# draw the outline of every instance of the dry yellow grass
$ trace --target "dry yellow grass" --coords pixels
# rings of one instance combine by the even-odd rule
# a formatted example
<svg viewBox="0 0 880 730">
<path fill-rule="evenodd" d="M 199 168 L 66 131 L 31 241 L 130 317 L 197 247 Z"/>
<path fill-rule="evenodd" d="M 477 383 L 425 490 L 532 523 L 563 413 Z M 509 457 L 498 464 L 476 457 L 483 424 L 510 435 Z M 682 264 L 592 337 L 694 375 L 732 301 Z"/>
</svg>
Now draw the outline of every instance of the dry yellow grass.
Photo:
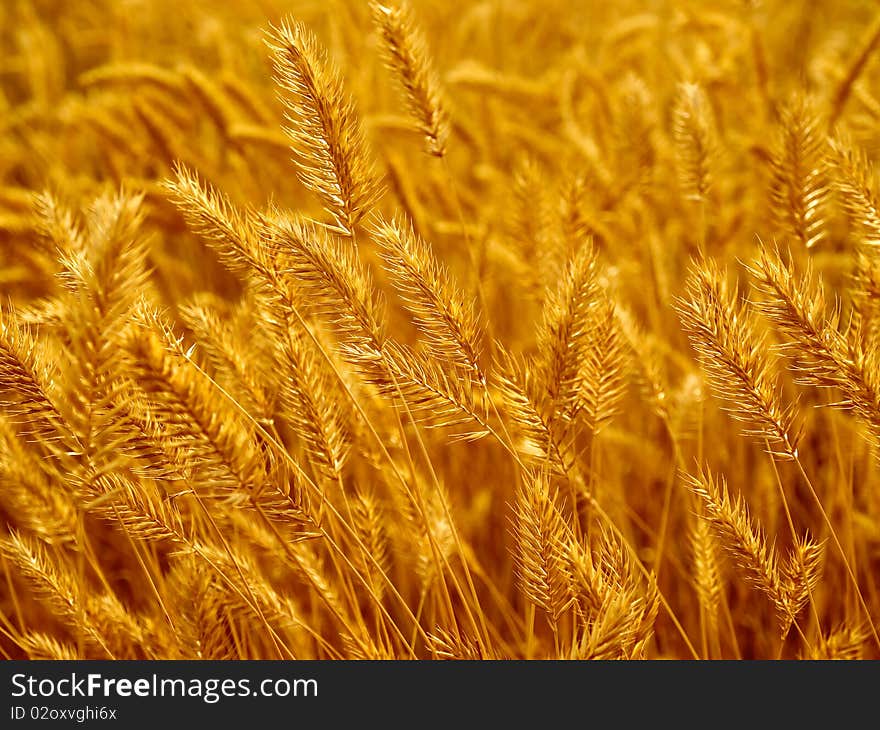
<svg viewBox="0 0 880 730">
<path fill-rule="evenodd" d="M 877 183 L 880 15 L 871 3 L 621 2 L 240 1 L 19 0 L 0 3 L 0 515 L 0 654 L 35 658 L 880 658 L 880 299 L 880 196 Z"/>
</svg>

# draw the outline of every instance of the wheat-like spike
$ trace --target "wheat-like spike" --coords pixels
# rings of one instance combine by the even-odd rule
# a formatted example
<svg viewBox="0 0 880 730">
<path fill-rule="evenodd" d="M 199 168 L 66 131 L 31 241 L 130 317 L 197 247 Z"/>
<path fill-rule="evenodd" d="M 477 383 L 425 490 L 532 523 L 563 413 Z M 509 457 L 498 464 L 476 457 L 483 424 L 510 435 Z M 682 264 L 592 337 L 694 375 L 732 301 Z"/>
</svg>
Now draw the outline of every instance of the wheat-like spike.
<svg viewBox="0 0 880 730">
<path fill-rule="evenodd" d="M 207 241 L 229 269 L 247 277 L 253 269 L 261 272 L 271 264 L 270 257 L 260 245 L 260 240 L 255 223 L 250 215 L 235 208 L 226 196 L 201 180 L 197 174 L 182 165 L 176 165 L 173 178 L 166 181 L 165 186 L 172 200 L 182 213 L 191 229 Z"/>
<path fill-rule="evenodd" d="M 608 593 L 600 607 L 571 650 L 570 658 L 576 660 L 592 660 L 596 661 L 607 660 L 628 659 L 628 648 L 634 644 L 634 635 L 633 606 L 630 602 L 631 597 L 625 593 Z"/>
<path fill-rule="evenodd" d="M 198 175 L 179 165 L 175 171 L 175 178 L 165 183 L 173 200 L 183 214 L 190 228 L 205 239 L 218 255 L 224 265 L 249 284 L 260 311 L 259 318 L 266 331 L 274 335 L 277 343 L 285 343 L 290 325 L 300 304 L 279 259 L 279 253 L 274 246 L 274 237 L 264 235 L 264 225 L 259 218 L 247 211 L 240 211 L 222 194 L 200 180 Z"/>
<path fill-rule="evenodd" d="M 643 581 L 622 541 L 609 531 L 603 528 L 598 547 L 592 551 L 576 542 L 570 542 L 569 558 L 573 580 L 572 587 L 577 600 L 579 622 L 582 626 L 581 636 L 572 646 L 572 658 L 600 658 L 606 652 L 611 654 L 605 658 L 629 659 L 642 657 L 653 630 L 659 603 L 658 594 L 654 580 Z"/>
<path fill-rule="evenodd" d="M 830 119 L 831 123 L 835 122 L 841 114 L 857 80 L 864 70 L 880 43 L 880 16 L 877 16 L 872 23 L 866 30 L 858 49 L 836 87 L 830 101 Z"/>
<path fill-rule="evenodd" d="M 108 1 L 0 0 L 0 423 L 0 656 L 51 660 L 462 659 L 880 659 L 880 594 L 872 570 L 880 532 L 873 460 L 880 455 L 880 91 L 880 10 L 820 0 L 800 14 L 781 2 L 740 1 L 738 10 L 688 0 L 618 3 L 499 3 L 471 0 L 453 8 L 412 0 L 232 3 L 152 1 L 127 14 Z M 770 27 L 780 9 L 792 30 Z"/>
<path fill-rule="evenodd" d="M 106 640 L 113 655 L 121 659 L 142 659 L 145 635 L 140 617 L 111 593 L 91 593 L 84 596 L 85 612 L 97 630 Z"/>
<path fill-rule="evenodd" d="M 16 185 L 5 184 L 0 186 L 0 209 L 19 212 L 26 213 L 33 209 L 41 196 L 35 193 L 26 187 L 20 187 Z"/>
<path fill-rule="evenodd" d="M 838 387 L 844 399 L 836 405 L 854 410 L 870 428 L 875 437 L 880 436 L 880 381 L 877 377 L 876 356 L 871 348 L 866 348 L 858 330 L 851 327 L 847 334 L 842 334 L 838 328 L 839 316 L 836 307 L 829 313 L 826 308 L 824 290 L 808 262 L 803 273 L 798 275 L 791 260 L 784 262 L 777 249 L 772 254 L 765 247 L 750 270 L 763 297 L 757 306 L 788 339 L 784 344 L 801 381 L 812 387 Z"/>
<path fill-rule="evenodd" d="M 49 634 L 41 632 L 30 632 L 20 638 L 19 645 L 27 654 L 29 659 L 34 660 L 73 661 L 83 658 L 75 646 L 68 644 Z"/>
<path fill-rule="evenodd" d="M 652 171 L 656 160 L 657 148 L 655 141 L 655 133 L 657 122 L 652 93 L 645 80 L 633 72 L 628 72 L 619 83 L 614 118 L 614 152 L 620 169 L 627 169 L 625 185 L 646 185 L 650 183 Z"/>
<path fill-rule="evenodd" d="M 392 493 L 396 507 L 402 519 L 398 520 L 388 537 L 397 541 L 399 554 L 406 555 L 423 588 L 432 585 L 457 553 L 456 528 L 452 521 L 452 509 L 448 492 L 442 483 L 430 486 L 424 483 L 420 475 L 415 474 L 416 483 L 407 487 L 398 480 Z"/>
<path fill-rule="evenodd" d="M 592 616 L 598 612 L 606 599 L 611 587 L 604 577 L 600 566 L 601 558 L 593 553 L 588 544 L 584 545 L 573 539 L 569 544 L 569 552 L 567 557 L 572 578 L 572 591 L 576 598 L 576 606 L 579 616 L 584 617 Z"/>
<path fill-rule="evenodd" d="M 657 415 L 664 420 L 668 420 L 670 416 L 670 387 L 665 369 L 662 355 L 659 351 L 655 338 L 645 332 L 629 311 L 616 305 L 615 314 L 619 328 L 631 353 L 630 359 L 633 365 L 634 374 L 642 388 L 646 398 Z"/>
<path fill-rule="evenodd" d="M 280 533 L 288 544 L 292 544 L 316 539 L 324 534 L 317 528 L 317 522 L 301 481 L 295 478 L 288 478 L 287 482 L 277 477 L 264 490 L 254 495 L 233 495 L 229 501 L 230 508 L 240 507 L 250 510 L 249 515 L 253 518 L 254 512 L 274 523 L 274 533 Z"/>
<path fill-rule="evenodd" d="M 754 304 L 788 339 L 782 344 L 805 384 L 816 386 L 834 386 L 838 367 L 837 358 L 844 341 L 838 330 L 839 317 L 836 308 L 828 313 L 823 288 L 814 275 L 811 264 L 807 260 L 802 276 L 797 276 L 791 256 L 786 264 L 783 260 L 777 247 L 773 252 L 762 246 L 759 257 L 753 266 L 747 268 L 763 297 Z"/>
<path fill-rule="evenodd" d="M 834 187 L 842 199 L 844 208 L 854 224 L 859 234 L 859 242 L 871 246 L 880 246 L 880 201 L 878 197 L 874 170 L 863 149 L 854 145 L 839 135 L 830 140 L 829 149 L 829 168 L 833 175 Z"/>
<path fill-rule="evenodd" d="M 710 521 L 698 515 L 692 526 L 691 539 L 695 583 L 699 600 L 711 632 L 717 631 L 719 618 L 719 614 L 724 587 L 721 571 L 718 561 L 717 546 Z"/>
<path fill-rule="evenodd" d="M 860 332 L 870 342 L 876 342 L 880 329 L 880 257 L 876 253 L 876 248 L 869 249 L 861 248 L 856 252 L 856 258 L 850 284 L 850 290 L 854 314 L 853 328 Z"/>
<path fill-rule="evenodd" d="M 37 541 L 12 531 L 9 536 L 0 540 L 0 553 L 13 564 L 38 596 L 46 602 L 57 616 L 68 623 L 70 628 L 74 630 L 93 645 L 97 645 L 108 651 L 106 639 L 102 636 L 85 610 L 82 586 L 69 566 L 57 560 Z"/>
<path fill-rule="evenodd" d="M 426 338 L 428 351 L 432 356 L 455 364 L 468 371 L 481 383 L 486 383 L 479 361 L 482 333 L 473 305 L 452 281 L 448 271 L 437 261 L 430 247 L 413 229 L 411 224 L 403 219 L 389 220 L 379 217 L 371 231 L 381 250 L 383 260 L 417 325 Z"/>
<path fill-rule="evenodd" d="M 385 338 L 383 302 L 378 298 L 369 273 L 354 250 L 322 228 L 278 215 L 263 218 L 263 237 L 282 252 L 288 264 L 287 272 L 311 294 L 313 308 L 330 319 L 342 338 L 344 355 L 356 363 L 374 363 L 380 359 Z"/>
<path fill-rule="evenodd" d="M 237 123 L 231 126 L 228 132 L 229 139 L 238 146 L 249 144 L 260 146 L 273 151 L 289 150 L 289 139 L 282 131 L 260 124 Z"/>
<path fill-rule="evenodd" d="M 185 133 L 181 126 L 170 114 L 166 114 L 162 108 L 156 104 L 156 98 L 152 95 L 145 94 L 140 98 L 135 100 L 133 108 L 136 117 L 145 134 L 144 144 L 149 146 L 160 158 L 164 162 L 169 165 L 175 165 L 179 159 L 186 156 L 181 140 Z"/>
<path fill-rule="evenodd" d="M 586 349 L 579 374 L 580 385 L 577 397 L 579 402 L 578 412 L 592 434 L 596 434 L 611 421 L 618 412 L 620 402 L 625 394 L 628 359 L 623 337 L 616 318 L 614 303 L 603 297 L 593 315 L 589 345 Z"/>
<path fill-rule="evenodd" d="M 362 567 L 364 575 L 368 578 L 372 592 L 380 600 L 388 585 L 383 575 L 388 575 L 391 567 L 391 557 L 385 524 L 387 516 L 372 491 L 362 487 L 356 491 L 352 507 L 355 527 L 366 552 L 373 560 L 364 559 Z"/>
<path fill-rule="evenodd" d="M 606 584 L 618 590 L 634 586 L 640 577 L 633 562 L 633 557 L 626 549 L 620 537 L 616 535 L 613 531 L 603 527 L 601 533 L 598 546 L 594 551 L 593 561 L 600 571 L 600 578 Z"/>
<path fill-rule="evenodd" d="M 120 63 L 116 62 L 95 67 L 80 75 L 76 80 L 79 85 L 86 88 L 97 85 L 117 84 L 128 85 L 148 84 L 173 94 L 183 93 L 185 86 L 185 82 L 178 73 L 153 64 L 145 63 Z"/>
<path fill-rule="evenodd" d="M 205 184 L 193 173 L 180 165 L 175 171 L 175 178 L 165 184 L 172 198 L 183 214 L 190 228 L 205 239 L 218 255 L 223 263 L 251 286 L 252 293 L 259 306 L 262 323 L 282 344 L 286 339 L 286 333 L 299 303 L 279 260 L 279 253 L 273 246 L 273 238 L 263 235 L 263 225 L 260 219 L 250 212 L 237 209 L 226 196 Z"/>
<path fill-rule="evenodd" d="M 693 346 L 702 357 L 701 364 L 717 394 L 729 402 L 726 408 L 735 419 L 745 423 L 745 433 L 768 441 L 779 457 L 795 458 L 799 433 L 795 423 L 795 406 L 784 406 L 777 374 L 767 354 L 764 338 L 757 333 L 748 307 L 740 301 L 735 287 L 731 288 L 713 260 L 702 260 L 693 262 L 687 284 L 688 299 L 679 299 L 677 309 Z"/>
<path fill-rule="evenodd" d="M 6 411 L 5 415 L 13 421 L 24 424 L 44 446 L 49 447 L 56 456 L 62 457 L 81 453 L 81 447 L 64 414 L 69 414 L 69 408 L 53 385 L 58 375 L 47 362 L 34 335 L 19 325 L 15 312 L 0 312 L 0 403 Z"/>
<path fill-rule="evenodd" d="M 342 339 L 340 349 L 343 357 L 362 369 L 367 379 L 391 398 L 397 399 L 401 390 L 411 396 L 408 402 L 417 412 L 428 413 L 432 405 L 440 408 L 429 416 L 432 425 L 447 427 L 473 419 L 478 411 L 471 388 L 458 377 L 451 377 L 428 359 L 409 349 L 389 342 L 385 333 L 384 304 L 377 295 L 369 274 L 353 250 L 323 229 L 279 216 L 264 219 L 264 235 L 283 251 L 288 264 L 288 272 L 311 294 L 311 309 L 329 319 Z"/>
<path fill-rule="evenodd" d="M 189 65 L 185 65 L 178 70 L 186 82 L 187 90 L 191 91 L 220 130 L 226 135 L 229 129 L 238 117 L 237 111 L 231 102 L 221 85 L 197 68 Z"/>
<path fill-rule="evenodd" d="M 284 129 L 291 141 L 300 178 L 304 185 L 318 193 L 342 234 L 352 235 L 357 224 L 379 196 L 379 184 L 367 154 L 362 132 L 351 101 L 343 90 L 338 72 L 328 62 L 326 56 L 314 37 L 301 23 L 284 20 L 280 26 L 270 28 L 267 43 L 273 54 L 276 83 L 281 90 L 281 98 L 289 125 Z"/>
<path fill-rule="evenodd" d="M 292 617 L 296 615 L 296 608 L 286 605 L 290 601 L 276 594 L 268 597 L 255 594 L 264 583 L 255 581 L 250 574 L 246 574 L 244 581 L 239 575 L 234 576 L 237 580 L 211 578 L 206 587 L 201 610 L 215 616 L 215 625 L 221 636 L 213 636 L 197 628 L 198 645 L 208 657 L 224 659 L 265 657 L 267 653 L 295 658 L 292 635 L 299 625 Z M 221 570 L 236 569 L 233 561 L 227 561 L 227 566 Z M 254 594 L 252 599 L 247 590 Z"/>
<path fill-rule="evenodd" d="M 112 469 L 121 459 L 121 447 L 131 434 L 127 427 L 126 372 L 118 338 L 134 305 L 143 294 L 147 279 L 147 245 L 140 231 L 143 222 L 142 197 L 123 194 L 101 197 L 93 203 L 88 213 L 88 236 L 81 256 L 69 260 L 68 274 L 75 292 L 64 318 L 69 334 L 68 352 L 69 363 L 65 369 L 66 392 L 71 402 L 70 424 L 82 446 L 83 466 L 95 473 Z"/>
<path fill-rule="evenodd" d="M 307 543 L 300 543 L 292 548 L 291 553 L 296 567 L 306 582 L 315 590 L 319 597 L 336 617 L 341 619 L 343 624 L 351 624 L 348 608 L 345 604 L 335 583 L 335 576 L 327 569 L 321 556 L 314 545 Z"/>
<path fill-rule="evenodd" d="M 62 342 L 65 338 L 63 328 L 68 305 L 67 297 L 61 296 L 52 296 L 17 308 L 16 313 L 19 324 L 24 327 L 55 336 Z"/>
<path fill-rule="evenodd" d="M 250 84 L 250 80 L 240 77 L 233 69 L 227 69 L 220 72 L 218 80 L 224 92 L 244 114 L 239 117 L 245 122 L 251 121 L 263 124 L 270 123 L 274 118 L 274 113 L 259 89 L 255 88 Z"/>
<path fill-rule="evenodd" d="M 571 539 L 570 531 L 560 509 L 555 491 L 551 486 L 547 476 L 539 472 L 533 479 L 529 479 L 518 489 L 516 503 L 514 507 L 513 530 L 516 547 L 515 556 L 519 586 L 523 593 L 532 603 L 546 611 L 553 625 L 556 625 L 575 600 L 572 590 L 572 578 L 568 556 L 570 552 L 569 543 Z"/>
<path fill-rule="evenodd" d="M 405 406 L 419 423 L 431 428 L 452 429 L 458 438 L 466 440 L 478 440 L 489 433 L 483 407 L 482 397 L 474 387 L 470 378 L 463 377 L 426 354 L 389 341 L 383 348 L 383 361 L 385 369 L 368 380 L 382 391 L 385 396 L 399 404 L 401 394 L 406 402 L 399 405 Z M 466 424 L 470 425 L 470 429 L 461 429 Z"/>
<path fill-rule="evenodd" d="M 567 474 L 573 465 L 573 455 L 564 433 L 560 433 L 551 410 L 547 406 L 547 401 L 542 397 L 541 388 L 535 381 L 534 373 L 528 365 L 499 348 L 497 368 L 497 382 L 506 410 L 520 438 L 518 449 L 524 457 L 535 464 L 547 466 L 560 474 Z"/>
<path fill-rule="evenodd" d="M 649 645 L 651 641 L 660 607 L 660 595 L 653 576 L 646 587 L 636 593 L 629 600 L 632 631 L 632 637 L 628 646 L 625 646 L 625 658 L 633 660 L 642 660 L 646 658 Z"/>
<path fill-rule="evenodd" d="M 852 327 L 846 338 L 846 352 L 840 354 L 841 380 L 841 389 L 845 397 L 840 406 L 853 409 L 868 427 L 875 440 L 880 438 L 880 354 L 872 344 L 864 338 L 859 330 Z"/>
<path fill-rule="evenodd" d="M 440 660 L 460 660 L 464 661 L 485 660 L 497 660 L 505 658 L 491 647 L 486 648 L 474 638 L 464 633 L 454 634 L 438 626 L 427 634 L 428 648 L 432 656 Z"/>
<path fill-rule="evenodd" d="M 246 342 L 231 320 L 204 298 L 199 298 L 180 308 L 180 316 L 195 335 L 197 344 L 205 353 L 227 389 L 237 394 L 243 407 L 250 413 L 263 421 L 269 421 L 274 409 L 272 386 L 259 357 L 262 353 L 253 344 L 253 331 L 250 340 Z"/>
<path fill-rule="evenodd" d="M 600 583 L 605 587 L 600 589 L 600 595 L 609 590 L 626 594 L 630 605 L 633 625 L 633 639 L 628 658 L 639 658 L 643 654 L 646 644 L 650 638 L 659 607 L 659 595 L 654 575 L 643 574 L 636 565 L 636 559 L 624 543 L 622 538 L 610 529 L 603 528 L 599 548 L 592 562 L 598 567 Z"/>
<path fill-rule="evenodd" d="M 138 314 L 141 324 L 125 343 L 133 358 L 132 376 L 147 397 L 147 408 L 165 432 L 167 438 L 185 443 L 192 470 L 191 476 L 209 493 L 234 492 L 241 489 L 248 493 L 257 493 L 267 482 L 265 464 L 256 450 L 251 429 L 203 377 L 179 349 L 179 343 L 158 314 L 143 308 Z"/>
<path fill-rule="evenodd" d="M 293 547 L 291 552 L 298 570 L 306 582 L 314 591 L 342 627 L 341 637 L 348 651 L 363 658 L 383 658 L 383 653 L 378 647 L 375 641 L 363 627 L 353 620 L 350 609 L 337 588 L 333 579 L 333 574 L 328 571 L 320 555 L 308 543 L 301 543 Z"/>
<path fill-rule="evenodd" d="M 505 212 L 505 217 L 510 219 L 510 238 L 522 269 L 523 288 L 531 295 L 540 296 L 544 287 L 558 287 L 557 274 L 561 264 L 565 263 L 565 255 L 569 253 L 563 250 L 564 239 L 554 234 L 554 201 L 549 192 L 551 183 L 545 170 L 532 158 L 528 157 L 519 162 L 514 169 L 509 213 Z M 576 244 L 581 244 L 584 239 L 579 239 Z"/>
<path fill-rule="evenodd" d="M 227 619 L 213 598 L 223 591 L 218 586 L 220 580 L 217 575 L 212 573 L 206 563 L 201 562 L 192 553 L 178 558 L 172 566 L 167 580 L 169 601 L 174 610 L 176 618 L 175 649 L 180 659 L 234 659 L 236 654 Z"/>
<path fill-rule="evenodd" d="M 91 512 L 120 527 L 133 537 L 148 542 L 164 542 L 182 544 L 191 544 L 183 518 L 178 506 L 179 502 L 162 495 L 151 486 L 141 484 L 117 474 L 106 474 L 86 480 L 86 495 L 92 500 L 85 505 Z"/>
<path fill-rule="evenodd" d="M 619 589 L 629 582 L 632 577 L 632 562 L 626 552 L 623 543 L 608 528 L 602 527 L 598 535 L 593 539 L 584 543 L 576 543 L 572 545 L 570 556 L 573 566 L 577 566 L 574 573 L 578 581 L 582 583 L 579 587 L 591 608 L 597 610 L 601 603 L 605 589 Z"/>
<path fill-rule="evenodd" d="M 154 418 L 147 405 L 148 399 L 145 393 L 137 388 L 132 380 L 124 392 L 127 408 L 124 414 L 124 428 L 120 431 L 126 438 L 125 442 L 120 444 L 120 450 L 128 459 L 124 466 L 139 478 L 155 480 L 161 482 L 184 481 L 188 479 L 188 466 L 182 443 L 169 438 L 160 421 Z M 86 479 L 83 485 L 86 489 L 90 488 L 90 480 Z M 93 471 L 92 477 L 104 475 Z M 106 474 L 111 471 L 105 468 L 102 473 Z"/>
<path fill-rule="evenodd" d="M 309 304 L 312 312 L 330 320 L 341 341 L 338 350 L 343 359 L 358 367 L 368 382 L 376 386 L 391 399 L 398 400 L 404 388 L 414 397 L 413 406 L 425 413 L 430 402 L 443 402 L 443 409 L 433 421 L 438 426 L 452 425 L 444 416 L 452 410 L 466 410 L 469 417 L 475 410 L 465 405 L 473 401 L 470 391 L 454 378 L 447 377 L 441 369 L 428 364 L 415 353 L 389 343 L 385 330 L 384 302 L 373 286 L 370 275 L 355 251 L 322 228 L 298 222 L 276 214 L 263 218 L 263 235 L 281 252 L 287 267 L 285 272 L 295 279 L 310 296 Z"/>
<path fill-rule="evenodd" d="M 50 545 L 70 542 L 76 533 L 78 517 L 77 509 L 68 492 L 59 488 L 59 483 L 47 469 L 48 465 L 40 460 L 38 453 L 28 448 L 5 419 L 0 419 L 0 503 L 9 514 L 14 516 L 16 525 L 24 528 Z"/>
<path fill-rule="evenodd" d="M 207 560 L 221 572 L 230 583 L 223 583 L 223 592 L 228 608 L 233 615 L 245 614 L 250 617 L 262 615 L 271 625 L 282 628 L 290 628 L 302 623 L 295 611 L 295 605 L 289 598 L 281 596 L 253 562 L 249 556 L 241 552 L 233 552 L 231 556 L 227 550 L 212 544 L 195 543 L 193 551 L 202 558 Z"/>
<path fill-rule="evenodd" d="M 559 415 L 565 420 L 571 420 L 579 408 L 584 364 L 589 356 L 592 344 L 594 321 L 592 313 L 597 300 L 598 286 L 596 279 L 596 254 L 591 244 L 587 243 L 574 253 L 570 260 L 557 290 L 549 294 L 545 304 L 542 323 L 537 335 L 538 349 L 536 373 L 548 404 L 551 421 Z"/>
<path fill-rule="evenodd" d="M 79 271 L 75 273 L 86 284 L 97 290 L 94 295 L 116 314 L 114 307 L 122 310 L 138 296 L 137 289 L 119 304 L 115 300 L 123 297 L 123 293 L 117 290 L 131 288 L 133 283 L 137 283 L 146 278 L 145 266 L 146 244 L 141 230 L 144 221 L 143 194 L 128 193 L 123 190 L 116 193 L 103 195 L 95 200 L 86 212 L 86 218 L 88 234 L 83 249 L 91 266 L 89 271 Z"/>
<path fill-rule="evenodd" d="M 731 499 L 724 477 L 718 478 L 707 470 L 701 468 L 697 473 L 685 475 L 691 490 L 702 500 L 706 518 L 717 533 L 721 544 L 743 571 L 748 581 L 765 594 L 774 606 L 780 621 L 783 635 L 787 633 L 794 618 L 795 612 L 785 577 L 780 568 L 777 553 L 773 546 L 767 544 L 763 531 L 753 523 L 742 495 Z"/>
<path fill-rule="evenodd" d="M 805 654 L 804 658 L 812 660 L 859 660 L 864 658 L 865 643 L 869 639 L 870 633 L 865 627 L 848 622 L 844 622 L 826 634 L 825 632 L 820 632 L 818 639 Z"/>
<path fill-rule="evenodd" d="M 383 39 L 388 64 L 402 87 L 408 109 L 425 138 L 428 153 L 437 157 L 445 156 L 449 130 L 448 117 L 436 72 L 432 66 L 424 37 L 416 28 L 409 5 L 403 2 L 393 5 L 372 1 L 373 16 Z"/>
<path fill-rule="evenodd" d="M 17 566 L 23 575 L 42 592 L 47 594 L 53 604 L 62 612 L 74 611 L 76 607 L 76 598 L 78 594 L 76 581 L 69 575 L 62 573 L 53 565 L 44 548 L 37 541 L 23 536 L 13 530 L 2 542 L 3 555 Z"/>
<path fill-rule="evenodd" d="M 600 239 L 602 226 L 598 221 L 597 210 L 599 206 L 597 185 L 590 173 L 580 173 L 571 176 L 564 182 L 559 203 L 559 223 L 563 239 L 568 247 L 567 255 L 569 256 L 587 241 Z"/>
<path fill-rule="evenodd" d="M 190 563 L 199 573 L 206 573 L 205 566 L 210 568 L 205 585 L 205 610 L 237 625 L 231 630 L 241 632 L 249 641 L 257 638 L 267 646 L 257 649 L 252 656 L 257 659 L 268 651 L 279 651 L 288 657 L 297 649 L 301 638 L 299 630 L 305 626 L 305 615 L 296 595 L 288 592 L 292 575 L 289 570 L 290 562 L 279 563 L 277 532 L 267 534 L 268 561 L 258 561 L 253 553 L 245 549 L 253 543 L 239 542 L 232 546 L 196 542 L 193 547 L 195 561 Z M 237 523 L 250 536 L 262 529 L 260 524 L 248 519 Z M 211 637 L 201 636 L 201 645 L 211 645 Z M 291 551 L 295 552 L 305 545 L 291 543 Z"/>
<path fill-rule="evenodd" d="M 824 553 L 824 544 L 820 542 L 815 542 L 807 535 L 803 537 L 796 536 L 788 558 L 782 566 L 782 570 L 787 591 L 791 614 L 795 615 L 805 606 L 816 589 L 821 578 Z"/>
<path fill-rule="evenodd" d="M 43 192 L 34 199 L 33 208 L 40 232 L 44 239 L 59 253 L 81 250 L 85 247 L 85 238 L 81 221 L 75 213 L 64 205 L 53 195 L 47 192 Z"/>
<path fill-rule="evenodd" d="M 305 335 L 290 336 L 282 352 L 286 362 L 281 394 L 282 414 L 306 445 L 310 456 L 321 472 L 330 480 L 338 480 L 348 455 L 351 439 L 342 416 L 341 408 L 334 398 L 334 392 L 324 371 L 320 369 L 313 353 L 304 340 Z"/>
<path fill-rule="evenodd" d="M 688 198 L 705 201 L 712 184 L 714 160 L 717 150 L 716 134 L 711 104 L 700 84 L 687 82 L 679 85 L 677 98 L 673 114 L 673 131 L 679 179 L 682 189 Z"/>
<path fill-rule="evenodd" d="M 771 199 L 775 216 L 780 226 L 799 243 L 808 249 L 821 242 L 827 235 L 827 208 L 830 189 L 826 170 L 825 139 L 823 132 L 823 123 L 806 97 L 798 96 L 781 111 L 781 128 L 772 159 Z"/>
</svg>

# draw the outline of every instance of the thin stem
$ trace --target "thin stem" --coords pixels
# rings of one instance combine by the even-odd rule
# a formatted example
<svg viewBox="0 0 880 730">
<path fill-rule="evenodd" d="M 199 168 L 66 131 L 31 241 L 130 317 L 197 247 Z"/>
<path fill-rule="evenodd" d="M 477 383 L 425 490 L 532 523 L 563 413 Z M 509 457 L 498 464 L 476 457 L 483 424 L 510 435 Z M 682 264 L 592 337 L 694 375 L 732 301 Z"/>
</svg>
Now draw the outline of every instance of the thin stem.
<svg viewBox="0 0 880 730">
<path fill-rule="evenodd" d="M 822 517 L 829 530 L 830 535 L 840 555 L 850 580 L 856 592 L 857 598 L 868 622 L 875 642 L 880 649 L 880 636 L 874 623 L 869 609 L 862 594 L 859 584 L 842 545 L 819 497 L 799 457 L 795 454 L 795 462 L 810 492 L 818 507 Z"/>
</svg>

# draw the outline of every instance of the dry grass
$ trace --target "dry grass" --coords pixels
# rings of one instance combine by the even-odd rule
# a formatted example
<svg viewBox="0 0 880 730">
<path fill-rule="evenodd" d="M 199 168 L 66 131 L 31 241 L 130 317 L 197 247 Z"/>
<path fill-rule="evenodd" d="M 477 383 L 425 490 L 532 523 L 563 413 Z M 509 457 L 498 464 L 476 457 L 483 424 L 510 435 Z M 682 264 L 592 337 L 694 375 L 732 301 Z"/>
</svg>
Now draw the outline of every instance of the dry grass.
<svg viewBox="0 0 880 730">
<path fill-rule="evenodd" d="M 144 2 L 0 2 L 0 412 L 0 654 L 34 658 L 880 658 L 880 358 L 880 194 L 876 177 L 880 19 L 867 3 L 704 3 L 462 2 Z"/>
</svg>

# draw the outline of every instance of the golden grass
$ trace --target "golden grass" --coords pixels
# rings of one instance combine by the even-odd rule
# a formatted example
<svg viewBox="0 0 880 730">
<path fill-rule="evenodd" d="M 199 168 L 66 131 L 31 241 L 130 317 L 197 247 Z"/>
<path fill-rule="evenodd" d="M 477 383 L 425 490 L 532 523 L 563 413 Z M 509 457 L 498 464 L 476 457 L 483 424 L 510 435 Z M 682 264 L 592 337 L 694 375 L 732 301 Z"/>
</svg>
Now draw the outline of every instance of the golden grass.
<svg viewBox="0 0 880 730">
<path fill-rule="evenodd" d="M 0 260 L 0 654 L 11 658 L 566 658 L 880 658 L 880 358 L 880 196 L 876 177 L 880 18 L 868 3 L 702 2 L 475 2 L 379 1 L 145 2 L 23 0 L 0 4 Z"/>
</svg>

